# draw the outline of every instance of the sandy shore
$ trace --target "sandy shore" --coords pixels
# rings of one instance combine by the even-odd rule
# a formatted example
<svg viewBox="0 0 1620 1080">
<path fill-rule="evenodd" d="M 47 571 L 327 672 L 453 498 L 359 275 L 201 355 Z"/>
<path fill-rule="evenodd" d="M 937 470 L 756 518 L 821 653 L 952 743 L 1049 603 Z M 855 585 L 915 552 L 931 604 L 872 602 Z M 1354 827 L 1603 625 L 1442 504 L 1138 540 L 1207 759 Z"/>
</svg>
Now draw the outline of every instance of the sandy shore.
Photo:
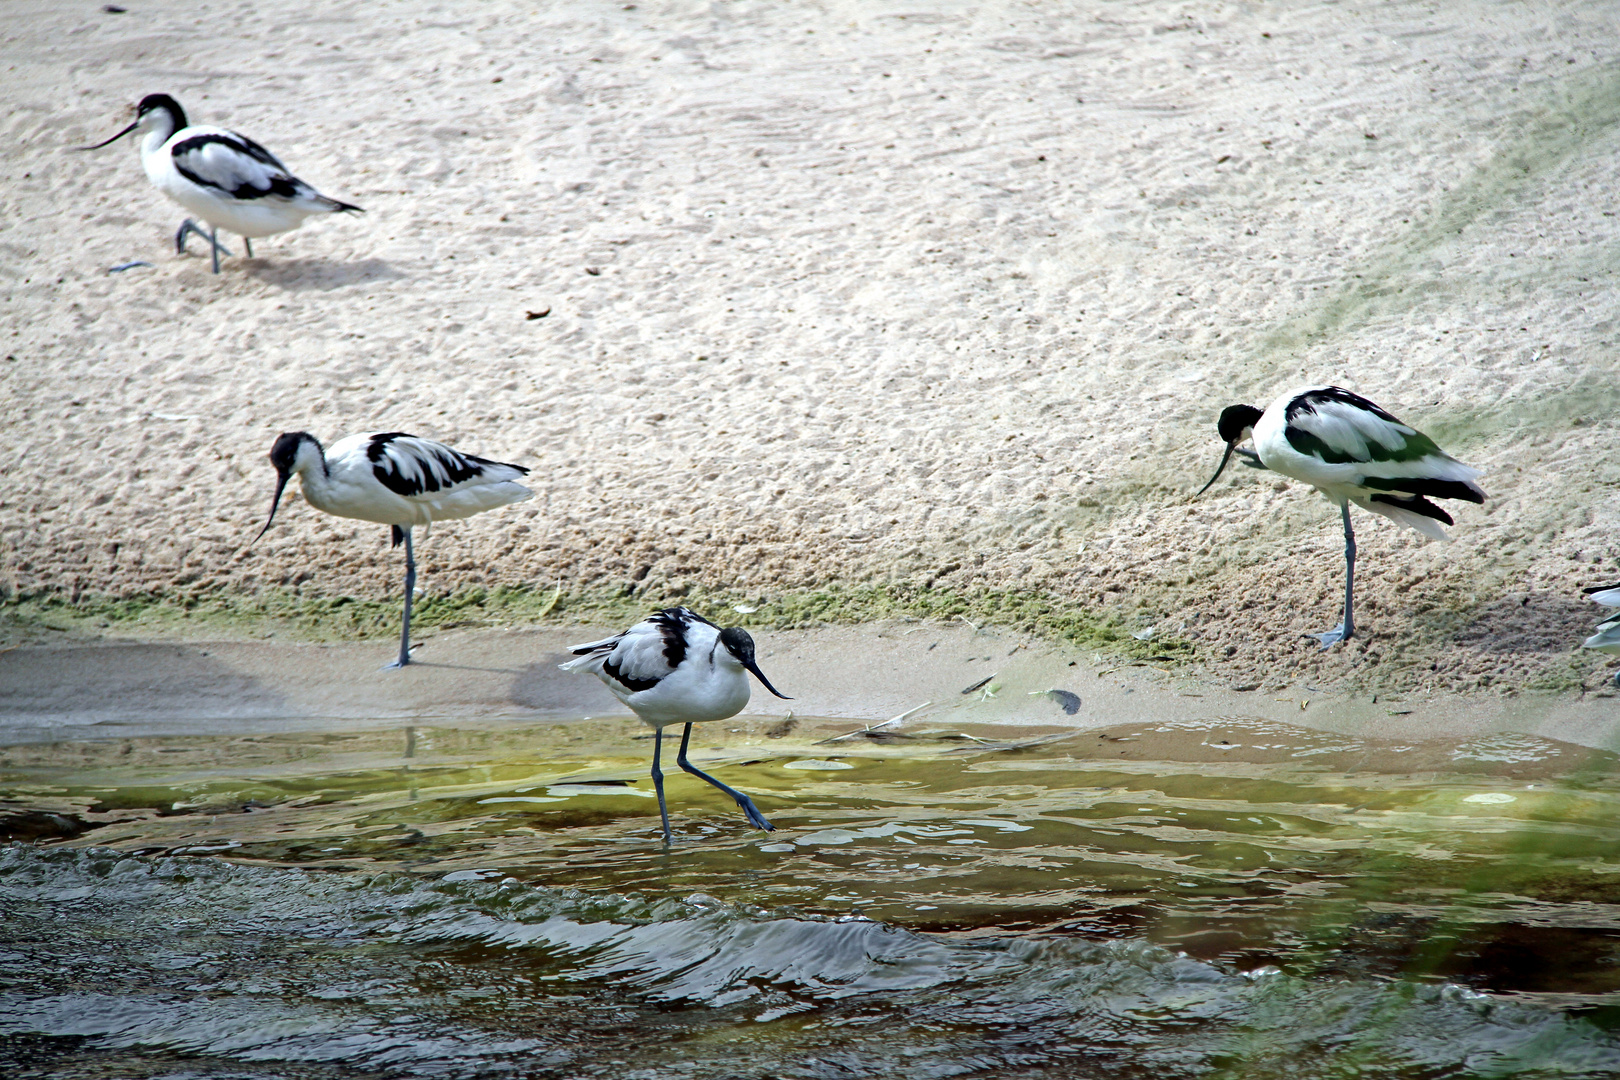
<svg viewBox="0 0 1620 1080">
<path fill-rule="evenodd" d="M 740 731 L 749 738 L 814 740 L 891 720 L 883 730 L 906 733 L 978 730 L 998 739 L 1139 725 L 1144 729 L 1107 754 L 1171 760 L 1301 760 L 1326 751 L 1312 733 L 1367 741 L 1342 767 L 1411 771 L 1455 767 L 1458 756 L 1514 762 L 1518 735 L 1610 751 L 1620 750 L 1620 714 L 1612 687 L 1584 697 L 1530 693 L 1508 697 L 1430 693 L 1343 694 L 1301 684 L 1286 691 L 1233 690 L 1154 663 L 1120 663 L 1021 634 L 962 624 L 888 622 L 863 626 L 775 632 L 760 636 L 760 665 L 793 700 L 781 702 L 757 688 L 742 717 L 702 728 L 710 743 Z M 644 731 L 595 678 L 558 670 L 570 644 L 602 635 L 603 627 L 560 627 L 528 631 L 453 631 L 426 635 L 414 665 L 402 671 L 380 669 L 392 652 L 386 643 L 327 645 L 234 641 L 180 641 L 23 648 L 0 653 L 0 746 L 65 741 L 363 730 L 399 722 L 479 726 L 588 718 L 631 721 L 630 732 Z M 1369 746 L 1385 755 L 1377 764 L 1359 759 Z"/>
<path fill-rule="evenodd" d="M 1133 4 L 391 3 L 344 9 L 294 0 L 273 6 L 10 4 L 0 14 L 8 103 L 0 133 L 0 420 L 0 585 L 93 594 L 291 588 L 313 595 L 386 595 L 399 572 L 384 529 L 328 518 L 295 501 L 251 551 L 274 478 L 264 456 L 277 432 L 402 429 L 533 468 L 534 501 L 438 529 L 423 549 L 423 585 L 435 594 L 480 584 L 636 586 L 653 602 L 695 584 L 771 592 L 887 579 L 1028 591 L 1162 626 L 1196 646 L 1195 672 L 1216 684 L 1344 685 L 1380 666 L 1411 692 L 1598 687 L 1603 659 L 1570 651 L 1595 619 L 1577 588 L 1614 577 L 1620 482 L 1613 193 L 1620 184 L 1620 10 L 1597 4 Z M 1335 511 L 1316 494 L 1243 469 L 1192 504 L 1218 457 L 1214 416 L 1305 381 L 1334 381 L 1367 394 L 1486 472 L 1487 506 L 1463 508 L 1446 546 L 1362 517 L 1361 639 L 1324 655 L 1297 636 L 1333 622 L 1342 566 Z M 127 143 L 79 156 L 66 150 L 111 135 L 140 95 L 157 91 L 262 141 L 317 187 L 367 208 L 363 219 L 320 220 L 210 274 L 205 257 L 175 257 L 169 239 L 183 214 L 148 186 Z"/>
</svg>

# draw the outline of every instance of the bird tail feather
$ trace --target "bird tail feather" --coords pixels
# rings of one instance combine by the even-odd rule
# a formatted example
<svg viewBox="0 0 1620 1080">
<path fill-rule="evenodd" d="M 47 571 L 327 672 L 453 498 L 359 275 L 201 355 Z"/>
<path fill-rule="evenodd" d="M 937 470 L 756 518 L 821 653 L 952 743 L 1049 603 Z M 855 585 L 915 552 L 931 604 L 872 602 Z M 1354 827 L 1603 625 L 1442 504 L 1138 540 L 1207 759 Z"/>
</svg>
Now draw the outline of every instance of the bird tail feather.
<svg viewBox="0 0 1620 1080">
<path fill-rule="evenodd" d="M 1399 500 L 1393 497 L 1375 495 L 1368 498 L 1358 498 L 1351 500 L 1363 509 L 1384 516 L 1436 540 L 1449 540 L 1439 523 L 1451 524 L 1453 519 L 1441 508 L 1421 497 Z"/>
<path fill-rule="evenodd" d="M 1607 652 L 1620 652 L 1620 622 L 1607 622 L 1599 628 L 1601 632 L 1584 640 L 1582 647 Z"/>
<path fill-rule="evenodd" d="M 559 669 L 566 671 L 585 671 L 600 673 L 605 662 L 612 649 L 618 643 L 618 636 L 579 645 L 571 646 L 570 651 L 578 658 L 559 664 Z"/>
<path fill-rule="evenodd" d="M 1620 607 L 1620 583 L 1612 585 L 1592 587 L 1583 590 L 1589 599 L 1604 606 L 1615 607 Z"/>
<path fill-rule="evenodd" d="M 1361 482 L 1364 487 L 1376 490 L 1437 498 L 1455 499 L 1480 504 L 1486 497 L 1482 488 L 1470 480 L 1451 478 L 1421 477 L 1387 477 L 1365 476 Z"/>
</svg>

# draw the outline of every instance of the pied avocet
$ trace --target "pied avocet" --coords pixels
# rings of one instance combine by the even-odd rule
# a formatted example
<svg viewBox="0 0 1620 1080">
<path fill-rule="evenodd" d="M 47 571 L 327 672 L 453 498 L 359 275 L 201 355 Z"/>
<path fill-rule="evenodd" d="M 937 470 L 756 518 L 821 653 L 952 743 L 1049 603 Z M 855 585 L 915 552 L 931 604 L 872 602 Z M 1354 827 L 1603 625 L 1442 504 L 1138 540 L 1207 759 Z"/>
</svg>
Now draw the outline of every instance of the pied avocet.
<svg viewBox="0 0 1620 1080">
<path fill-rule="evenodd" d="M 685 725 L 675 763 L 683 770 L 701 778 L 732 798 L 753 826 L 768 831 L 775 829 L 748 797 L 691 765 L 686 756 L 693 723 L 729 718 L 747 706 L 751 693 L 747 675 L 751 672 L 773 695 L 790 701 L 776 690 L 756 664 L 754 642 L 746 630 L 735 627 L 722 629 L 685 607 L 659 610 L 616 636 L 572 647 L 578 658 L 559 665 L 563 670 L 595 673 L 615 696 L 656 732 L 651 774 L 659 804 L 665 843 L 672 840 L 659 763 L 663 727 L 677 723 Z"/>
<path fill-rule="evenodd" d="M 309 215 L 347 211 L 363 212 L 360 207 L 327 197 L 292 175 L 285 165 L 256 141 L 226 129 L 204 125 L 189 126 L 183 108 L 168 94 L 149 94 L 140 101 L 135 121 L 104 142 L 80 149 L 100 149 L 133 131 L 142 133 L 138 146 L 145 173 L 159 190 L 210 225 L 206 234 L 191 218 L 184 221 L 175 237 L 177 252 L 183 253 L 188 235 L 194 232 L 211 243 L 213 273 L 219 273 L 219 253 L 231 254 L 216 239 L 220 227 L 242 236 L 248 257 L 252 257 L 251 238 L 269 236 L 298 228 Z"/>
<path fill-rule="evenodd" d="M 1620 611 L 1616 611 L 1598 624 L 1596 633 L 1583 642 L 1583 647 L 1610 653 L 1620 653 Z M 1620 608 L 1620 583 L 1610 585 L 1590 587 L 1583 590 L 1586 596 L 1593 601 L 1607 607 Z M 1620 685 L 1620 671 L 1614 677 L 1615 684 Z"/>
<path fill-rule="evenodd" d="M 1345 540 L 1346 581 L 1342 624 L 1324 632 L 1305 636 L 1316 638 L 1324 649 L 1353 635 L 1353 586 L 1356 549 L 1348 504 L 1391 518 L 1434 539 L 1447 539 L 1439 524 L 1454 524 L 1448 513 L 1429 499 L 1442 498 L 1482 503 L 1486 494 L 1475 481 L 1481 472 L 1444 454 L 1432 440 L 1362 396 L 1335 386 L 1311 386 L 1287 391 L 1263 411 L 1251 405 L 1233 405 L 1222 411 L 1217 430 L 1227 449 L 1215 474 L 1198 494 L 1202 495 L 1221 474 L 1234 453 L 1251 455 L 1268 469 L 1312 485 L 1341 508 Z M 1238 450 L 1239 444 L 1253 437 L 1254 451 Z"/>
<path fill-rule="evenodd" d="M 337 441 L 328 452 L 306 431 L 279 435 L 268 456 L 279 475 L 269 517 L 256 542 L 271 526 L 285 486 L 294 473 L 299 475 L 305 500 L 315 508 L 334 515 L 391 525 L 392 546 L 405 545 L 406 559 L 403 627 L 398 661 L 388 667 L 402 667 L 410 663 L 409 632 L 415 577 L 412 526 L 422 525 L 426 534 L 433 521 L 464 518 L 496 507 L 530 498 L 533 492 L 516 482 L 528 469 L 459 452 L 441 443 L 398 432 L 355 434 Z"/>
</svg>

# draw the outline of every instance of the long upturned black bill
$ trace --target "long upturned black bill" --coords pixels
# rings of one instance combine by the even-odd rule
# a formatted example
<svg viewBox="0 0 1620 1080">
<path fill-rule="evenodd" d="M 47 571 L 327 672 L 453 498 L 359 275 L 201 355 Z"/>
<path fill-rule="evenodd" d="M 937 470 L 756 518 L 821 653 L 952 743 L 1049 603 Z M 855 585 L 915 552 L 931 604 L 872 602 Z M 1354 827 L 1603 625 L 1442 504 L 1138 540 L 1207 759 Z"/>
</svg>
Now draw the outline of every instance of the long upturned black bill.
<svg viewBox="0 0 1620 1080">
<path fill-rule="evenodd" d="M 113 136 L 102 142 L 91 146 L 73 148 L 80 151 L 86 151 L 98 149 L 110 144 L 132 131 L 139 125 L 139 119 L 118 132 Z"/>
<path fill-rule="evenodd" d="M 750 659 L 742 661 L 747 669 L 760 681 L 769 692 L 783 700 L 794 700 L 789 697 L 780 693 L 761 672 L 756 663 Z"/>
<path fill-rule="evenodd" d="M 275 514 L 279 505 L 279 500 L 290 477 L 291 473 L 284 473 L 279 475 L 268 520 L 261 531 L 250 544 L 255 543 L 267 532 L 274 519 Z"/>
<path fill-rule="evenodd" d="M 1202 495 L 1219 477 L 1224 470 L 1231 458 L 1236 448 L 1236 442 L 1228 443 L 1224 454 L 1219 466 L 1211 480 L 1198 491 L 1194 498 Z"/>
</svg>

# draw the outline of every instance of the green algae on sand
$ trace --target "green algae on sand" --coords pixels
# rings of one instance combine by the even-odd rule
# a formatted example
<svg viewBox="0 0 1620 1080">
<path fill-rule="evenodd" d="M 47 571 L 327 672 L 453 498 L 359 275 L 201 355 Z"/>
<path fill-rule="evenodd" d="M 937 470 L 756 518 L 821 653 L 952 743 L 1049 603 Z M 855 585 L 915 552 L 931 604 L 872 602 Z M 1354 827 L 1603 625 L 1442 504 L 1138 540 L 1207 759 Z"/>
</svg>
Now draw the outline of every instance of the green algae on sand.
<svg viewBox="0 0 1620 1080">
<path fill-rule="evenodd" d="M 896 582 L 783 592 L 766 598 L 733 590 L 690 589 L 679 595 L 657 595 L 616 586 L 571 590 L 526 586 L 466 589 L 448 595 L 420 597 L 413 605 L 413 625 L 440 630 L 540 624 L 629 622 L 655 608 L 683 604 L 720 622 L 756 629 L 794 629 L 826 624 L 848 625 L 894 618 L 960 619 L 1022 631 L 1083 647 L 1107 649 L 1130 658 L 1189 659 L 1192 645 L 1172 636 L 1134 637 L 1123 614 L 1094 612 L 1039 593 L 989 589 L 953 590 Z M 36 642 L 56 633 L 71 638 L 127 634 L 205 633 L 255 637 L 276 636 L 315 641 L 384 638 L 398 634 L 398 600 L 310 596 L 277 588 L 252 595 L 222 591 L 189 594 L 177 590 L 118 597 L 40 591 L 0 598 L 0 640 Z"/>
</svg>

